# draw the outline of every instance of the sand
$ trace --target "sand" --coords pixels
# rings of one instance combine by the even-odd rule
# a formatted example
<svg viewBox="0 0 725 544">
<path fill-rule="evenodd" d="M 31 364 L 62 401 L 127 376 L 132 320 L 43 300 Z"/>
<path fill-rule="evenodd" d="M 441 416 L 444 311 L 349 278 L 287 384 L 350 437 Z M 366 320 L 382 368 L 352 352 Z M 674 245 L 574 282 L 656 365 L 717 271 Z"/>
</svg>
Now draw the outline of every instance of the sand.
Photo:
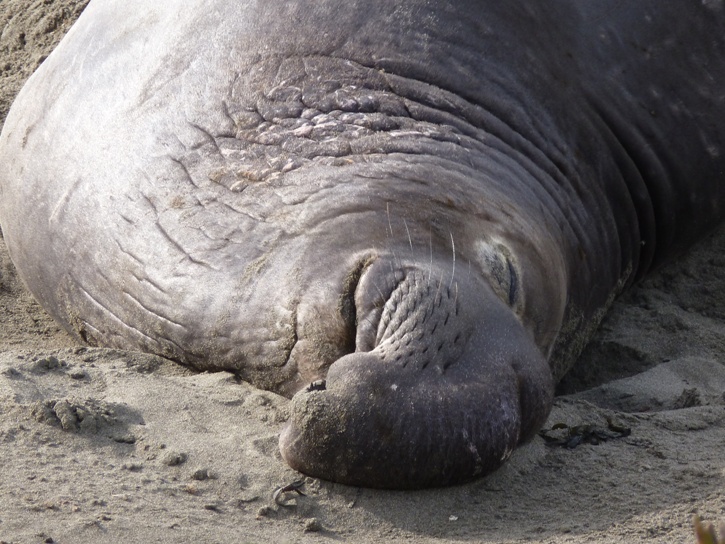
<svg viewBox="0 0 725 544">
<path fill-rule="evenodd" d="M 645 281 L 618 302 L 570 377 L 565 379 L 546 427 L 592 425 L 601 437 L 571 448 L 547 445 L 541 436 L 518 451 L 498 473 L 469 485 L 415 492 L 395 492 L 353 488 L 301 476 L 284 465 L 277 450 L 277 438 L 287 415 L 288 400 L 237 381 L 229 374 L 196 373 L 151 355 L 79 346 L 48 317 L 20 283 L 0 237 L 0 542 L 25 543 L 333 542 L 546 542 L 693 542 L 691 519 L 696 512 L 708 520 L 725 520 L 725 234 L 724 229 L 683 258 Z M 0 124 L 19 88 L 71 25 L 86 2 L 70 0 L 0 0 Z M 274 489 L 302 478 L 304 496 L 283 492 L 284 506 L 272 500 Z"/>
</svg>

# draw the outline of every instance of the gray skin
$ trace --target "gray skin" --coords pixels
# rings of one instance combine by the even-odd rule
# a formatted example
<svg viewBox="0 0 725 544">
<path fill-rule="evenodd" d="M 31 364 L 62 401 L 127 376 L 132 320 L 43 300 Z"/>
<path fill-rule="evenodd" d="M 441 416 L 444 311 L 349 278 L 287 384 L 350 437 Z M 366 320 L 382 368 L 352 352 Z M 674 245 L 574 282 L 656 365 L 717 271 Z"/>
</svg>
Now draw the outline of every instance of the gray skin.
<svg viewBox="0 0 725 544">
<path fill-rule="evenodd" d="M 725 208 L 725 13 L 722 0 L 602 2 L 320 0 L 315 2 L 202 0 L 93 0 L 61 44 L 25 85 L 10 113 L 0 139 L 0 220 L 12 258 L 31 292 L 68 331 L 87 343 L 156 353 L 199 369 L 233 371 L 254 385 L 292 397 L 290 418 L 280 438 L 281 453 L 291 466 L 310 475 L 355 485 L 408 488 L 454 484 L 491 472 L 538 430 L 550 410 L 554 384 L 572 363 L 614 296 L 664 259 L 679 252 L 722 220 Z"/>
</svg>

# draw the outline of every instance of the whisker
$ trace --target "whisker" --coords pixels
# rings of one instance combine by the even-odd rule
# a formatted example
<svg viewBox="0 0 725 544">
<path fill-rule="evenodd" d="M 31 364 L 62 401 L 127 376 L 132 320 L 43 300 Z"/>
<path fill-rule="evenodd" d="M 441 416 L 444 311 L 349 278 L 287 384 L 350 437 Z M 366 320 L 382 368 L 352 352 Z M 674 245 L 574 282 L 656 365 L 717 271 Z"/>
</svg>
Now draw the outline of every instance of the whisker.
<svg viewBox="0 0 725 544">
<path fill-rule="evenodd" d="M 430 285 L 430 281 L 432 277 L 432 265 L 433 261 L 432 246 L 432 228 L 429 224 L 429 241 L 430 255 L 429 272 L 427 280 L 427 287 L 431 286 Z"/>
<path fill-rule="evenodd" d="M 388 222 L 390 238 L 389 239 L 391 242 L 394 237 L 394 233 L 392 228 L 392 224 L 390 215 L 389 202 L 386 202 L 386 211 Z M 398 268 L 402 268 L 401 263 L 396 254 L 392 246 L 392 243 L 388 243 L 388 247 L 393 257 L 395 264 Z M 393 269 L 393 274 L 395 277 L 395 272 Z"/>
<path fill-rule="evenodd" d="M 392 239 L 394 235 L 392 227 L 392 225 L 390 217 L 389 202 L 386 202 L 386 210 L 389 228 L 390 234 L 391 239 Z"/>
<path fill-rule="evenodd" d="M 408 238 L 411 251 L 411 254 L 414 258 L 414 253 L 411 235 L 406 221 L 404 218 L 403 221 L 406 231 Z"/>
<path fill-rule="evenodd" d="M 454 239 L 452 234 L 453 233 L 449 231 L 450 236 L 452 245 L 452 250 L 453 258 L 452 269 L 451 278 L 449 286 L 449 291 L 454 281 L 455 269 L 456 262 L 455 255 L 455 246 Z"/>
<path fill-rule="evenodd" d="M 392 254 L 395 264 L 398 268 L 399 270 L 402 268 L 402 264 L 395 251 L 391 246 L 390 250 Z M 396 277 L 395 270 L 394 272 L 394 278 Z"/>
<path fill-rule="evenodd" d="M 373 282 L 374 285 L 376 289 L 380 295 L 380 299 L 382 304 L 384 305 L 386 301 L 386 299 L 383 293 L 377 284 L 378 283 Z"/>
<path fill-rule="evenodd" d="M 455 311 L 455 314 L 458 315 L 458 307 L 457 303 L 458 291 L 458 284 L 456 281 L 455 287 L 455 291 L 454 302 L 453 306 Z"/>
</svg>

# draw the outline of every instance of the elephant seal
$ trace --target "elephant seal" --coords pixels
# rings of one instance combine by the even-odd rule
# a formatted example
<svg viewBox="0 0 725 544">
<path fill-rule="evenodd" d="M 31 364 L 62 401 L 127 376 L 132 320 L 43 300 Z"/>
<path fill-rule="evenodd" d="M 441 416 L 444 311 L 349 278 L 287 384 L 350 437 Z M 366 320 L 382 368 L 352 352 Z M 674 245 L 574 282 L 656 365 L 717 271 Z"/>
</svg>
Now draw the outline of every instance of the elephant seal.
<svg viewBox="0 0 725 544">
<path fill-rule="evenodd" d="M 150 351 L 199 369 L 233 371 L 254 385 L 292 397 L 291 416 L 280 438 L 281 453 L 291 466 L 313 476 L 355 485 L 407 488 L 455 484 L 492 472 L 539 429 L 550 409 L 554 384 L 573 361 L 615 296 L 659 263 L 682 250 L 721 221 L 725 208 L 725 21 L 722 1 L 538 2 L 327 0 L 318 2 L 199 0 L 140 1 L 93 0 L 64 40 L 27 83 L 10 112 L 0 140 L 0 221 L 13 261 L 34 297 L 72 334 L 89 344 Z"/>
</svg>

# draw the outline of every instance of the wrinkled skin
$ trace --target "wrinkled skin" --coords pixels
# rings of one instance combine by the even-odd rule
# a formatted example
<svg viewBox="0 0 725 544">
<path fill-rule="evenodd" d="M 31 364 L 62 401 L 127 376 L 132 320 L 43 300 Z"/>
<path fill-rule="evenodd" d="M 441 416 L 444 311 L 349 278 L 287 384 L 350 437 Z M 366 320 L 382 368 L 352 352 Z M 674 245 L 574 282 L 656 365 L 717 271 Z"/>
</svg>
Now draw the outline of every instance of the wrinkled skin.
<svg viewBox="0 0 725 544">
<path fill-rule="evenodd" d="M 290 420 L 280 438 L 281 455 L 295 468 L 310 475 L 356 485 L 401 488 L 449 485 L 492 472 L 544 422 L 552 403 L 553 385 L 577 355 L 614 296 L 662 260 L 681 250 L 722 220 L 725 198 L 725 17 L 721 2 L 426 2 L 422 0 L 286 2 L 93 0 L 73 29 L 20 93 L 0 137 L 0 220 L 12 258 L 29 289 L 55 318 L 83 342 L 156 353 L 199 369 L 230 370 L 256 385 L 292 397 Z"/>
</svg>

